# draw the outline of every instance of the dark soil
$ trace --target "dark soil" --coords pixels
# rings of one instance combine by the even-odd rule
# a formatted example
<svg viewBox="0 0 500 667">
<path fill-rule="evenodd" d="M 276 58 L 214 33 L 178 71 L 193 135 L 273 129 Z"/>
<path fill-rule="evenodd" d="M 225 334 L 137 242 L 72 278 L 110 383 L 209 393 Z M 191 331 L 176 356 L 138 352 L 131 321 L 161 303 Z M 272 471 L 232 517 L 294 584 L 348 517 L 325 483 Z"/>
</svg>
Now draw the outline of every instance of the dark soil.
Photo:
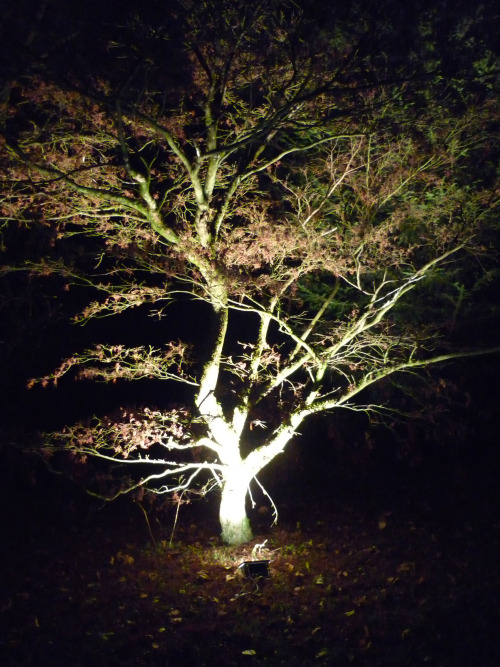
<svg viewBox="0 0 500 667">
<path fill-rule="evenodd" d="M 326 665 L 472 667 L 500 666 L 500 570 L 499 566 L 500 520 L 493 520 L 487 508 L 472 508 L 465 502 L 428 503 L 376 501 L 340 504 L 320 499 L 285 508 L 281 522 L 271 530 L 268 518 L 256 526 L 261 532 L 252 543 L 238 548 L 225 548 L 218 539 L 215 504 L 201 503 L 181 507 L 172 544 L 170 540 L 175 518 L 175 506 L 159 514 L 131 502 L 97 507 L 58 489 L 51 494 L 19 487 L 25 502 L 11 495 L 3 501 L 2 584 L 0 599 L 0 664 L 4 666 L 135 666 Z M 270 559 L 270 577 L 255 580 L 243 577 L 237 569 L 242 560 Z"/>
</svg>

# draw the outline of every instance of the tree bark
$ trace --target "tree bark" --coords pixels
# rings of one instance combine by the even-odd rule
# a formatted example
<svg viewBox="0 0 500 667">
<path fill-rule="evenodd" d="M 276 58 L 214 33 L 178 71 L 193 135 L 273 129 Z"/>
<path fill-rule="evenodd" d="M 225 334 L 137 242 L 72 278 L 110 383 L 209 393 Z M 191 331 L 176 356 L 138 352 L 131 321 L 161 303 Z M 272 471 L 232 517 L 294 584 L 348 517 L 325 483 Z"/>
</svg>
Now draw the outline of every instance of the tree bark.
<svg viewBox="0 0 500 667">
<path fill-rule="evenodd" d="M 221 537 L 224 543 L 231 545 L 237 545 L 245 543 L 251 540 L 253 536 L 249 520 L 247 516 L 245 503 L 248 487 L 250 480 L 247 473 L 239 467 L 228 471 L 223 485 L 219 516 L 222 530 Z"/>
</svg>

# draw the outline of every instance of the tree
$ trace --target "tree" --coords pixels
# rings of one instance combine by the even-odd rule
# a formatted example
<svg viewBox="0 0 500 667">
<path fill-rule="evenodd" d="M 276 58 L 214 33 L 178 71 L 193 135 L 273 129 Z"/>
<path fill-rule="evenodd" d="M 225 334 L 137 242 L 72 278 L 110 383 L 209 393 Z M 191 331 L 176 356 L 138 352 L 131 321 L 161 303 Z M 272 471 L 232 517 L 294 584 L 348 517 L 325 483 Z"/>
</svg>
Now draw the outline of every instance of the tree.
<svg viewBox="0 0 500 667">
<path fill-rule="evenodd" d="M 478 258 L 487 258 L 498 200 L 495 133 L 499 103 L 492 93 L 497 64 L 493 53 L 473 39 L 464 65 L 457 54 L 453 82 L 444 82 L 431 27 L 441 24 L 431 11 L 412 26 L 405 16 L 405 41 L 383 51 L 380 46 L 402 26 L 357 9 L 317 24 L 313 4 L 228 2 L 215 13 L 210 2 L 176 4 L 162 21 L 135 14 L 104 30 L 90 55 L 75 47 L 86 35 L 84 28 L 74 36 L 72 68 L 67 69 L 63 50 L 45 64 L 12 81 L 5 95 L 3 122 L 3 219 L 8 224 L 44 230 L 45 246 L 22 267 L 39 276 L 59 275 L 67 287 L 88 284 L 97 296 L 73 318 L 78 323 L 135 309 L 155 316 L 166 340 L 164 346 L 101 343 L 67 357 L 55 370 L 29 383 L 58 383 L 64 375 L 113 383 L 146 378 L 183 385 L 181 405 L 174 389 L 157 399 L 160 407 L 126 408 L 44 435 L 44 452 L 63 449 L 84 460 L 89 456 L 137 471 L 109 495 L 146 489 L 155 493 L 180 494 L 183 490 L 221 488 L 220 520 L 224 542 L 237 545 L 252 538 L 245 505 L 249 485 L 266 465 L 280 455 L 309 417 L 340 408 L 376 412 L 384 407 L 362 401 L 367 389 L 388 377 L 484 350 L 455 350 L 439 335 L 461 312 L 463 291 L 478 272 Z M 202 329 L 192 345 L 171 335 L 170 303 L 181 299 L 190 325 Z M 408 304 L 410 297 L 425 304 L 438 283 L 441 290 L 440 317 Z M 473 26 L 458 18 L 453 33 L 458 49 Z M 478 51 L 485 57 L 478 73 Z"/>
</svg>

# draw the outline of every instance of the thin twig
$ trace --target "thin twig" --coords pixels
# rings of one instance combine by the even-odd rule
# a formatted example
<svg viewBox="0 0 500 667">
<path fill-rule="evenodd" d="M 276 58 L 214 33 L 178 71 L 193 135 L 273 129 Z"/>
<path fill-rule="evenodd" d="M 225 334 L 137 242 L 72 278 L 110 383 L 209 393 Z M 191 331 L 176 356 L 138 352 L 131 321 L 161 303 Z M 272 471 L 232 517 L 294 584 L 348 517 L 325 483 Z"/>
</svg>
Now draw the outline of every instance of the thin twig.
<svg viewBox="0 0 500 667">
<path fill-rule="evenodd" d="M 157 548 L 157 544 L 152 531 L 147 513 L 145 509 L 140 502 L 136 500 L 137 501 L 135 501 L 140 508 L 144 514 L 148 529 L 155 549 Z"/>
<path fill-rule="evenodd" d="M 180 507 L 182 503 L 182 497 L 184 494 L 185 490 L 183 490 L 177 500 L 176 499 L 177 507 L 174 522 L 169 542 L 169 548 L 171 548 L 172 547 L 173 539 L 176 528 L 178 517 Z"/>
</svg>

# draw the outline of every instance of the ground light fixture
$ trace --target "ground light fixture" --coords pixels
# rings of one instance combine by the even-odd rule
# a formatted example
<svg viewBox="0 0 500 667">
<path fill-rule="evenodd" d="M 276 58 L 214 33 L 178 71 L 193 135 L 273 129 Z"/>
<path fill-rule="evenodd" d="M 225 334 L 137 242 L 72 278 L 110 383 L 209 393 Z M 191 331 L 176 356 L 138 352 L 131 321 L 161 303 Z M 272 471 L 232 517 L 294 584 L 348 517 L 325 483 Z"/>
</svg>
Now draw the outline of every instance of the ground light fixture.
<svg viewBox="0 0 500 667">
<path fill-rule="evenodd" d="M 246 577 L 254 579 L 257 578 L 269 577 L 269 566 L 270 560 L 257 560 L 255 561 L 244 561 L 238 566 L 238 570 L 242 572 Z"/>
</svg>

